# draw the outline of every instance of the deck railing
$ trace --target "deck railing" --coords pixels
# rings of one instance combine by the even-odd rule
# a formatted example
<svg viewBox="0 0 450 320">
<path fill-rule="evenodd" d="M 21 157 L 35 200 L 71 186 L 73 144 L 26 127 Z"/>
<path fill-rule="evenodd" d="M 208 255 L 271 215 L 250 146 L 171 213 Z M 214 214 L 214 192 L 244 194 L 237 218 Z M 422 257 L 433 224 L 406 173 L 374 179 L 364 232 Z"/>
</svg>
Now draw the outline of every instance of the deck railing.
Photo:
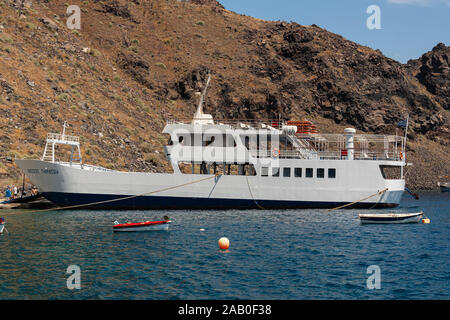
<svg viewBox="0 0 450 320">
<path fill-rule="evenodd" d="M 232 119 L 234 120 L 226 119 L 222 119 L 220 120 L 214 120 L 214 125 L 227 125 L 235 129 L 258 129 L 270 126 L 276 129 L 281 129 L 285 121 L 275 120 L 246 120 Z M 170 119 L 165 122 L 169 125 L 174 124 L 191 124 L 193 119 L 189 119 L 177 120 Z"/>
<path fill-rule="evenodd" d="M 306 159 L 300 152 L 293 150 L 284 150 L 277 152 L 272 152 L 269 150 L 251 150 L 250 153 L 251 156 L 257 158 L 268 158 L 291 159 Z M 370 152 L 366 153 L 358 152 L 354 152 L 354 160 L 380 160 L 395 161 L 399 161 L 403 160 L 400 153 L 390 152 L 386 153 L 380 152 Z M 346 160 L 348 156 L 343 156 L 341 152 L 320 152 L 312 152 L 309 159 L 314 160 Z"/>
<path fill-rule="evenodd" d="M 54 133 L 48 133 L 47 138 L 47 142 L 62 142 L 75 143 L 79 143 L 79 137 L 75 136 L 66 135 Z"/>
</svg>

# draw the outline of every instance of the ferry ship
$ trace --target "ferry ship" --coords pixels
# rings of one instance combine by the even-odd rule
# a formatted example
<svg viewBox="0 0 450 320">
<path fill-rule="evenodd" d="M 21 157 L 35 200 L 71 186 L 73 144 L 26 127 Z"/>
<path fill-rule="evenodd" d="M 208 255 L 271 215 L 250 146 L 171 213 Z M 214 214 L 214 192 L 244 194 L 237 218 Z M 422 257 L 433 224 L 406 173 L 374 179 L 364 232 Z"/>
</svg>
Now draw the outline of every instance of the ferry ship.
<svg viewBox="0 0 450 320">
<path fill-rule="evenodd" d="M 203 102 L 207 87 L 206 85 L 193 120 L 187 122 L 169 121 L 162 132 L 168 136 L 168 142 L 164 149 L 166 157 L 173 169 L 171 173 L 122 172 L 82 163 L 79 137 L 65 135 L 65 126 L 61 134 L 49 133 L 43 155 L 40 160 L 15 160 L 17 164 L 37 187 L 45 198 L 61 206 L 82 206 L 94 209 L 236 209 L 313 208 L 331 208 L 353 204 L 349 207 L 370 208 L 395 207 L 399 205 L 405 188 L 404 172 L 406 136 L 356 134 L 356 129 L 348 128 L 341 134 L 320 134 L 311 122 L 274 120 L 264 122 L 251 120 L 215 121 L 211 115 L 203 113 Z M 55 157 L 55 145 L 69 145 L 72 151 L 69 162 L 58 161 Z"/>
</svg>

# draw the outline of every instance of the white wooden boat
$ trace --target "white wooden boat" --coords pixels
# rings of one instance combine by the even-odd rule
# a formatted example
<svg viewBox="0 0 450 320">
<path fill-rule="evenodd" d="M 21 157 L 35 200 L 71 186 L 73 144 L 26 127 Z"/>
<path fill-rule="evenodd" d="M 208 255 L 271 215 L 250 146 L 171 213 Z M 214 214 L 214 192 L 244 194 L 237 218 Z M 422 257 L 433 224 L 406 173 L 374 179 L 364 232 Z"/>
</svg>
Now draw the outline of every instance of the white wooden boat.
<svg viewBox="0 0 450 320">
<path fill-rule="evenodd" d="M 450 192 L 450 183 L 438 183 L 439 188 L 440 186 L 441 192 Z"/>
<path fill-rule="evenodd" d="M 171 223 L 171 221 L 167 219 L 163 220 L 165 221 L 150 221 L 134 223 L 130 223 L 120 224 L 120 223 L 116 221 L 114 226 L 113 227 L 113 231 L 116 232 L 131 232 L 154 231 L 161 231 L 168 230 Z"/>
<path fill-rule="evenodd" d="M 362 224 L 395 224 L 414 223 L 418 223 L 422 220 L 424 213 L 422 212 L 415 213 L 389 213 L 367 214 L 360 214 L 359 217 Z"/>
</svg>

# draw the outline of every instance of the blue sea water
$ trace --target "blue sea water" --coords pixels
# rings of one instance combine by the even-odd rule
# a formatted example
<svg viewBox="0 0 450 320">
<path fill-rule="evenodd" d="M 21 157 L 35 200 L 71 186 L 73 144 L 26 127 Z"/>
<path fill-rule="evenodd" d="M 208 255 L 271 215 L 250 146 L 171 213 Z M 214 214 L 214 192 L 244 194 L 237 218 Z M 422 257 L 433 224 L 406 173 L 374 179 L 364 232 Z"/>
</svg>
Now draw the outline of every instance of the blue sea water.
<svg viewBox="0 0 450 320">
<path fill-rule="evenodd" d="M 423 210 L 431 220 L 431 224 L 389 225 L 361 225 L 357 214 L 387 210 L 343 210 L 331 212 L 320 210 L 179 211 L 158 212 L 146 211 L 68 211 L 33 213 L 12 211 L 0 213 L 6 219 L 8 232 L 0 236 L 0 299 L 290 299 L 450 299 L 450 193 L 421 193 L 419 202 L 405 195 L 401 206 L 393 211 L 414 212 Z M 167 213 L 173 221 L 170 231 L 113 234 L 112 229 L 113 221 L 142 221 L 159 218 Z M 67 267 L 75 264 L 81 268 L 81 289 L 67 289 Z M 369 290 L 366 285 L 368 277 L 367 268 L 372 265 L 379 266 L 381 273 L 381 289 Z M 218 239 L 224 236 L 230 239 L 230 248 L 226 252 L 218 249 Z"/>
</svg>

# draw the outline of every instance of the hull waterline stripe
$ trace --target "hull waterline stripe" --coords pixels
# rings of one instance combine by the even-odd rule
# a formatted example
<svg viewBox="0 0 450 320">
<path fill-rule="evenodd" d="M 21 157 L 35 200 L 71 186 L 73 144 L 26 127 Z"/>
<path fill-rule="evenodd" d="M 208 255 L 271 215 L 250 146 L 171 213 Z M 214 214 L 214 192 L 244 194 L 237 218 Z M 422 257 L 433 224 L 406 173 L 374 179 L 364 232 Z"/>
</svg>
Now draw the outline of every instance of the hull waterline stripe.
<svg viewBox="0 0 450 320">
<path fill-rule="evenodd" d="M 261 209 L 256 204 L 254 200 L 250 198 L 245 199 L 223 198 L 209 198 L 175 197 L 154 195 L 154 196 L 143 197 L 115 202 L 105 202 L 104 204 L 88 208 L 93 209 L 131 210 L 182 209 L 194 209 L 198 210 L 207 209 Z M 316 208 L 327 209 L 346 204 L 345 202 L 302 201 L 294 200 L 258 200 L 258 204 L 265 209 L 297 209 Z M 62 205 L 75 205 L 85 203 L 91 203 L 93 199 L 99 199 L 108 200 L 114 198 L 120 199 L 121 195 L 95 194 L 65 193 L 44 193 L 43 196 L 55 203 Z M 350 208 L 370 208 L 375 205 L 380 208 L 386 207 L 391 208 L 398 206 L 398 203 L 358 203 Z"/>
</svg>

